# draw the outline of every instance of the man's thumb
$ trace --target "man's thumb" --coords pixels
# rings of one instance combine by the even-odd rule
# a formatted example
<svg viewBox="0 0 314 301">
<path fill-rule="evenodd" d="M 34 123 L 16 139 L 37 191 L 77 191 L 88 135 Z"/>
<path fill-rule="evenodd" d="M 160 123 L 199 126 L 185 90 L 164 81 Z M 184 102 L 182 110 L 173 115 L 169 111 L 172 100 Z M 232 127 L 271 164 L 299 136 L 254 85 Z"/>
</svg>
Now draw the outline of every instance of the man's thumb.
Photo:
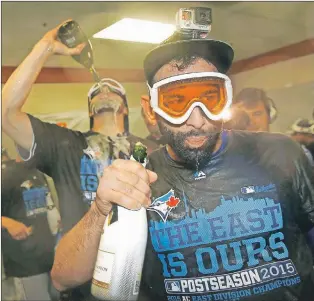
<svg viewBox="0 0 314 301">
<path fill-rule="evenodd" d="M 158 176 L 156 173 L 149 170 L 147 170 L 147 171 L 149 178 L 150 183 L 153 183 L 157 180 Z"/>
</svg>

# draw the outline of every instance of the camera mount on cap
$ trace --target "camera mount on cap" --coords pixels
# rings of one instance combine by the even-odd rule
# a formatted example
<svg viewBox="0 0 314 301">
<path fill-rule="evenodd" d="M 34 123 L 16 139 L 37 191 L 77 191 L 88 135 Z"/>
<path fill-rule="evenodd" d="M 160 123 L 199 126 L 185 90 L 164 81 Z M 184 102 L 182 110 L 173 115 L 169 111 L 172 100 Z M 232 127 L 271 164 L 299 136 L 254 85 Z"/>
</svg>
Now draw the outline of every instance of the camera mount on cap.
<svg viewBox="0 0 314 301">
<path fill-rule="evenodd" d="M 177 30 L 184 38 L 189 39 L 198 39 L 207 38 L 210 31 L 211 31 L 212 17 L 212 12 L 211 8 L 199 7 L 194 7 L 190 8 L 180 8 L 176 16 Z"/>
<path fill-rule="evenodd" d="M 231 66 L 234 56 L 234 52 L 231 46 L 225 42 L 208 38 L 211 27 L 211 8 L 195 7 L 193 8 L 181 8 L 177 14 L 177 30 L 169 37 L 158 46 L 149 52 L 144 59 L 144 71 L 147 82 L 152 88 L 152 81 L 153 77 L 159 68 L 179 55 L 186 55 L 190 54 L 201 57 L 210 62 L 217 68 L 218 72 L 225 74 Z M 183 17 L 185 10 L 187 13 L 187 20 Z"/>
</svg>

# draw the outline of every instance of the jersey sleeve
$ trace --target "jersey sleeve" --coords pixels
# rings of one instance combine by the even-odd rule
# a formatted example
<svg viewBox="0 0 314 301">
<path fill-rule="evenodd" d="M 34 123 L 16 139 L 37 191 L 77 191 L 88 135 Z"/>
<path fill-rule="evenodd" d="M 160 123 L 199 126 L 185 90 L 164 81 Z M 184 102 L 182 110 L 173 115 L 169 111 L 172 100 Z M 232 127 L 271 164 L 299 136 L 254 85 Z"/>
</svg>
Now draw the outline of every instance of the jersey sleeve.
<svg viewBox="0 0 314 301">
<path fill-rule="evenodd" d="M 32 127 L 34 136 L 32 146 L 30 151 L 24 149 L 19 146 L 17 146 L 18 151 L 22 159 L 27 162 L 28 166 L 35 168 L 50 176 L 52 176 L 53 169 L 59 158 L 65 150 L 70 148 L 70 146 L 76 145 L 79 149 L 84 140 L 82 136 L 82 133 L 61 127 L 60 127 L 55 124 L 44 122 L 33 116 L 28 114 Z"/>
</svg>

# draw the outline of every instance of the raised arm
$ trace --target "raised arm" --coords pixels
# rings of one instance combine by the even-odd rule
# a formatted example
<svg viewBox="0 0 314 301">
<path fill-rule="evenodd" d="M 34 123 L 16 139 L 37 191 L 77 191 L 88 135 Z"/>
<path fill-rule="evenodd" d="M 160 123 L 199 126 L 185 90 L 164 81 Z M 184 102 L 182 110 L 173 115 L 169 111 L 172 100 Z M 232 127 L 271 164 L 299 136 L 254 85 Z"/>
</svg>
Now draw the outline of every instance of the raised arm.
<svg viewBox="0 0 314 301">
<path fill-rule="evenodd" d="M 97 197 L 90 209 L 77 225 L 62 238 L 57 248 L 54 263 L 51 274 L 53 283 L 56 288 L 61 291 L 77 286 L 86 282 L 92 278 L 101 234 L 106 217 L 111 209 L 111 203 L 115 203 L 130 209 L 137 209 L 143 206 L 147 207 L 150 203 L 150 183 L 156 181 L 157 175 L 153 172 L 146 170 L 140 163 L 132 161 L 119 159 L 113 162 L 111 166 L 105 168 L 102 178 L 101 178 L 97 192 Z"/>
<path fill-rule="evenodd" d="M 26 150 L 30 150 L 33 142 L 33 130 L 29 119 L 26 113 L 22 112 L 22 108 L 25 103 L 27 98 L 36 79 L 45 63 L 50 56 L 54 54 L 70 55 L 79 54 L 84 46 L 83 44 L 71 49 L 66 47 L 65 45 L 56 40 L 59 26 L 45 34 L 43 38 L 35 45 L 31 52 L 13 73 L 4 86 L 2 92 L 2 126 L 5 133 L 9 136 L 19 145 Z"/>
</svg>

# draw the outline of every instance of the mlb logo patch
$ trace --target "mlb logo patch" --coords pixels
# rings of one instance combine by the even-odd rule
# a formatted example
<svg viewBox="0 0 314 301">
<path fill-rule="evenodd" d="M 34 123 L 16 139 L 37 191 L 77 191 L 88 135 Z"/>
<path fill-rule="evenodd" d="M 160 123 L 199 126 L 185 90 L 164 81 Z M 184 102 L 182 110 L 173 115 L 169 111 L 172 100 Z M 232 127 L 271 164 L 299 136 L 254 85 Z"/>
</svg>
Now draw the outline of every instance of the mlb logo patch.
<svg viewBox="0 0 314 301">
<path fill-rule="evenodd" d="M 165 286 L 167 293 L 177 293 L 181 292 L 180 282 L 179 281 L 171 280 L 165 280 Z"/>
<path fill-rule="evenodd" d="M 147 208 L 147 210 L 152 211 L 154 211 L 159 214 L 159 215 L 165 223 L 171 210 L 177 207 L 181 200 L 174 195 L 174 190 L 171 189 L 169 192 L 155 199 L 151 205 Z"/>
<path fill-rule="evenodd" d="M 255 187 L 253 186 L 245 186 L 247 187 L 242 187 L 241 189 L 241 193 L 246 194 L 256 193 L 255 192 Z"/>
</svg>

